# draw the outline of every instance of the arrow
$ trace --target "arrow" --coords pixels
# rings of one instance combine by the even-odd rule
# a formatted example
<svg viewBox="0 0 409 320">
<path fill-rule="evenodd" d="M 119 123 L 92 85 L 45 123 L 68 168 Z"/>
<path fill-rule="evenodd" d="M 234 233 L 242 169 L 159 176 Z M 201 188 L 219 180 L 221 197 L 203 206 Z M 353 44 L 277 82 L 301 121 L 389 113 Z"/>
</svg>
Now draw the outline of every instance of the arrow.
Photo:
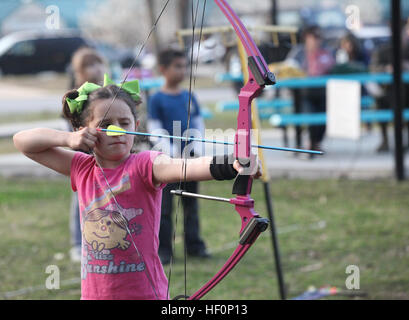
<svg viewBox="0 0 409 320">
<path fill-rule="evenodd" d="M 117 136 L 127 134 L 131 135 L 144 136 L 156 137 L 163 138 L 169 138 L 178 139 L 187 142 L 192 141 L 196 141 L 204 143 L 208 143 L 228 145 L 235 145 L 235 143 L 222 141 L 213 140 L 197 138 L 189 137 L 184 137 L 168 135 L 156 134 L 137 132 L 127 131 L 117 126 L 111 125 L 106 129 L 98 128 L 96 129 L 101 132 L 105 132 L 109 136 Z M 283 151 L 303 153 L 323 155 L 325 152 L 319 151 L 293 148 L 275 147 L 260 145 L 252 145 L 253 148 L 258 148 L 270 150 Z"/>
</svg>

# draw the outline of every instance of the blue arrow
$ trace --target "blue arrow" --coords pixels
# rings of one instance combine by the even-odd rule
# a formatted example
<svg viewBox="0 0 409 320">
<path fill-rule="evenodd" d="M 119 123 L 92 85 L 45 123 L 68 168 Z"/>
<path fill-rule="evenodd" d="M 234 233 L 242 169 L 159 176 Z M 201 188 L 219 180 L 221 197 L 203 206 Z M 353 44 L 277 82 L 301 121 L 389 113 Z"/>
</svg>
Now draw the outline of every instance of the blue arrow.
<svg viewBox="0 0 409 320">
<path fill-rule="evenodd" d="M 235 143 L 222 141 L 213 140 L 197 138 L 189 137 L 184 137 L 168 135 L 154 134 L 149 133 L 135 132 L 123 130 L 106 129 L 98 128 L 99 131 L 123 134 L 127 134 L 141 136 L 146 136 L 164 138 L 169 138 L 178 139 L 187 142 L 192 141 L 196 141 L 204 143 L 208 143 L 228 145 L 235 145 Z M 325 152 L 320 151 L 300 149 L 294 148 L 276 147 L 260 145 L 252 145 L 253 148 L 259 148 L 263 149 L 280 151 L 295 152 L 301 153 L 316 154 L 321 155 Z"/>
</svg>

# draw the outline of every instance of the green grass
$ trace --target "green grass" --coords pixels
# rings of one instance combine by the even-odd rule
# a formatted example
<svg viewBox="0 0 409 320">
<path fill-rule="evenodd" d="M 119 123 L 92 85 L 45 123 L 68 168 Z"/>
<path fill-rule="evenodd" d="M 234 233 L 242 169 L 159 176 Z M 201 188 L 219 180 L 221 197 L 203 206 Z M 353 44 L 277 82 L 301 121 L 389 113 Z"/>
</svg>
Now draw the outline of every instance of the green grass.
<svg viewBox="0 0 409 320">
<path fill-rule="evenodd" d="M 360 288 L 367 292 L 370 299 L 409 299 L 409 273 L 408 269 L 409 247 L 407 232 L 409 225 L 409 182 L 399 184 L 389 180 L 369 181 L 325 180 L 312 181 L 294 180 L 274 180 L 272 185 L 276 222 L 278 228 L 283 267 L 289 298 L 304 292 L 310 285 L 316 286 L 331 285 L 345 288 L 345 268 L 351 264 L 359 266 L 361 275 Z M 32 179 L 2 179 L 0 181 L 0 233 L 2 237 L 0 244 L 1 259 L 0 264 L 0 298 L 4 298 L 3 293 L 43 285 L 48 275 L 44 271 L 49 264 L 59 266 L 62 281 L 79 278 L 79 265 L 70 262 L 68 252 L 70 248 L 69 227 L 69 210 L 70 200 L 69 181 L 65 179 L 50 180 Z M 236 268 L 204 298 L 213 299 L 278 299 L 277 284 L 271 250 L 270 234 L 265 231 Z M 240 223 L 238 215 L 231 205 L 206 201 L 200 201 L 202 234 L 209 248 L 215 250 L 211 260 L 188 259 L 187 272 L 188 294 L 195 291 L 221 267 L 233 250 L 227 246 L 237 240 Z M 63 284 L 60 290 L 39 290 L 9 297 L 15 299 L 80 299 L 80 284 Z M 176 244 L 176 260 L 172 270 L 171 287 L 171 296 L 184 293 L 183 249 L 179 223 Z M 231 189 L 231 182 L 207 182 L 201 184 L 201 193 L 228 196 Z M 261 183 L 256 181 L 253 190 L 257 210 L 262 216 L 266 216 Z M 319 229 L 316 223 L 326 221 Z"/>
</svg>

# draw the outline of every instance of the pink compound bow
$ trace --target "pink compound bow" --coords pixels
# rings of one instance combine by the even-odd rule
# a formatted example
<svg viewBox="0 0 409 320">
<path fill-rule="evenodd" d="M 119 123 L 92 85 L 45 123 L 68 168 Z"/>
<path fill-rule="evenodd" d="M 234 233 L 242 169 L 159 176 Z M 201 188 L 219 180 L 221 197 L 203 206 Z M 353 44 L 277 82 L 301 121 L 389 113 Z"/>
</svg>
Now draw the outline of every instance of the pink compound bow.
<svg viewBox="0 0 409 320">
<path fill-rule="evenodd" d="M 248 56 L 248 67 L 249 77 L 247 82 L 241 90 L 238 97 L 239 101 L 239 110 L 237 122 L 237 130 L 235 136 L 234 156 L 244 166 L 249 164 L 251 153 L 251 104 L 253 99 L 259 96 L 266 85 L 271 85 L 275 84 L 275 78 L 274 74 L 270 72 L 264 59 L 254 41 L 245 27 L 231 7 L 223 0 L 215 0 L 215 2 L 232 25 L 244 48 Z M 213 288 L 235 267 L 252 245 L 261 233 L 267 229 L 268 225 L 268 220 L 259 216 L 254 209 L 254 200 L 250 197 L 253 179 L 248 175 L 239 175 L 234 184 L 232 193 L 237 197 L 229 199 L 189 193 L 181 190 L 175 190 L 171 192 L 177 196 L 194 197 L 211 200 L 226 202 L 233 204 L 241 219 L 241 225 L 239 243 L 236 249 L 227 261 L 211 280 L 210 280 L 188 298 L 190 300 L 196 300 L 202 298 Z"/>
</svg>

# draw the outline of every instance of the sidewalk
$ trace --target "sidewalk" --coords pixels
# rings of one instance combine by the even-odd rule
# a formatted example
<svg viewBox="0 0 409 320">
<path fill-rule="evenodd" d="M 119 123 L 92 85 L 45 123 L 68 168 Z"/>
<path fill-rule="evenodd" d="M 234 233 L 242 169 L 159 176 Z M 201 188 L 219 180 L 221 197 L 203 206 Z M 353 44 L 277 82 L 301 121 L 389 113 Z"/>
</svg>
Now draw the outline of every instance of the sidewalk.
<svg viewBox="0 0 409 320">
<path fill-rule="evenodd" d="M 8 177 L 29 176 L 37 176 L 42 177 L 57 176 L 58 174 L 51 170 L 42 166 L 21 154 L 22 153 L 15 153 L 11 154 L 6 154 L 0 155 L 0 176 Z M 19 131 L 34 128 L 44 127 L 62 130 L 67 130 L 67 122 L 63 119 L 55 119 L 55 120 L 28 122 L 8 124 L 0 126 L 0 138 L 7 138 L 12 139 L 11 136 Z"/>
<path fill-rule="evenodd" d="M 55 129 L 60 130 L 68 130 L 68 125 L 65 119 L 59 119 L 43 121 L 27 122 L 17 123 L 13 123 L 5 125 L 0 125 L 0 138 L 5 138 L 13 136 L 16 133 L 20 131 L 34 128 L 38 128 L 42 127 Z"/>
<path fill-rule="evenodd" d="M 394 156 L 393 151 L 386 153 L 379 154 L 374 151 L 380 142 L 379 130 L 375 128 L 370 132 L 364 132 L 359 142 L 345 139 L 325 139 L 322 146 L 325 154 L 321 156 L 316 156 L 311 160 L 308 155 L 285 152 L 264 150 L 264 154 L 270 175 L 274 178 L 298 178 L 309 179 L 332 178 L 369 179 L 394 177 Z M 19 153 L 0 156 L 0 175 L 8 177 L 19 176 L 57 176 L 58 174 L 36 163 Z M 272 146 L 283 147 L 281 130 L 276 129 L 262 130 L 262 144 Z M 25 124 L 13 125 L 16 131 L 31 127 L 50 127 L 58 129 L 64 129 L 66 125 L 63 119 Z M 405 167 L 409 177 L 409 155 L 406 151 Z M 294 142 L 295 131 L 289 128 L 289 142 Z M 5 126 L 0 126 L 0 135 L 10 129 Z M 213 146 L 207 143 L 206 150 L 210 151 Z M 393 134 L 390 130 L 390 141 L 393 142 Z M 228 151 L 232 152 L 233 148 L 229 146 Z M 302 141 L 308 141 L 306 136 Z"/>
</svg>

